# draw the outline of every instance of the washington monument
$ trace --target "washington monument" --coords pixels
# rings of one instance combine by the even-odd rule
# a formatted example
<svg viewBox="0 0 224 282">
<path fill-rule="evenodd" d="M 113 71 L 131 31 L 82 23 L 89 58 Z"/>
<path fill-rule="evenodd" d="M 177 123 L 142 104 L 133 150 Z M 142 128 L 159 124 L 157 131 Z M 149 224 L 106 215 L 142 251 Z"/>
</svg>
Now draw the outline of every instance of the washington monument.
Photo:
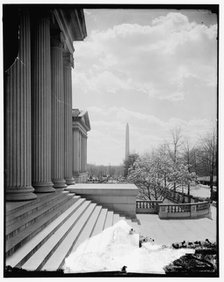
<svg viewBox="0 0 224 282">
<path fill-rule="evenodd" d="M 129 126 L 127 122 L 126 128 L 126 132 L 125 147 L 125 160 L 127 160 L 129 155 Z"/>
</svg>

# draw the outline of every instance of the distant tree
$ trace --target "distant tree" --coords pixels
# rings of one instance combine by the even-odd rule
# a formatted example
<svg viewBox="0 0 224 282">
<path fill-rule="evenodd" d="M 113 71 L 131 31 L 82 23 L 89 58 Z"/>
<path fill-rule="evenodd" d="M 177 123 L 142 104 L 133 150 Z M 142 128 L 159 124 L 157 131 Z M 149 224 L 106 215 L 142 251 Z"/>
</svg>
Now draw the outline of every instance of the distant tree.
<svg viewBox="0 0 224 282">
<path fill-rule="evenodd" d="M 195 166 L 195 171 L 196 169 L 196 154 L 195 156 L 196 150 L 195 152 L 194 147 L 191 147 L 188 139 L 186 139 L 184 143 L 183 150 L 183 161 L 186 166 L 187 164 L 188 173 L 193 172 L 192 167 L 193 169 L 193 162 Z M 191 181 L 188 181 L 187 186 L 187 194 L 190 195 Z M 194 170 L 195 176 L 196 178 L 196 173 Z M 188 198 L 189 200 L 191 199 L 189 198 Z"/>
<path fill-rule="evenodd" d="M 163 179 L 163 184 L 164 188 L 168 188 L 169 184 L 170 184 L 168 181 L 168 176 L 170 175 L 172 163 L 170 159 L 169 152 L 169 147 L 167 143 L 162 145 L 156 150 L 157 151 L 152 152 L 152 155 L 159 165 L 160 167 L 160 174 L 162 175 Z"/>
<path fill-rule="evenodd" d="M 182 139 L 182 135 L 181 133 L 182 131 L 180 127 L 176 127 L 171 130 L 171 134 L 172 138 L 171 142 L 168 146 L 168 150 L 172 165 L 172 170 L 178 172 L 179 169 L 178 168 L 180 164 L 181 159 L 180 156 L 180 149 L 183 143 Z M 177 184 L 174 176 L 173 181 L 173 188 L 176 192 Z M 176 174 L 177 176 L 177 173 Z"/>
<path fill-rule="evenodd" d="M 139 191 L 139 198 L 145 200 L 159 200 L 164 199 L 163 195 L 161 192 L 161 185 L 163 180 L 160 176 L 154 162 L 150 159 L 148 155 L 142 157 L 137 159 L 133 165 L 132 168 L 130 168 L 128 176 L 128 181 L 134 183 L 138 187 Z"/>
<path fill-rule="evenodd" d="M 184 164 L 180 164 L 179 167 L 167 166 L 169 160 L 161 157 L 161 151 L 157 151 L 150 154 L 146 154 L 142 157 L 137 159 L 134 163 L 132 167 L 129 171 L 128 177 L 128 181 L 136 184 L 139 189 L 139 197 L 146 200 L 164 200 L 166 197 L 167 190 L 173 188 L 173 183 L 175 183 L 176 187 L 185 185 L 194 178 L 195 174 L 193 173 L 189 173 L 188 167 Z"/>
<path fill-rule="evenodd" d="M 131 167 L 133 166 L 134 162 L 138 159 L 139 155 L 137 154 L 131 154 L 129 155 L 127 160 L 124 160 L 124 177 L 126 178 L 128 176 L 128 172 Z"/>
<path fill-rule="evenodd" d="M 191 150 L 191 160 L 190 158 L 191 166 L 191 171 L 194 171 L 198 177 L 201 173 L 200 160 L 200 150 L 196 147 L 198 146 L 194 146 Z"/>
<path fill-rule="evenodd" d="M 122 165 L 116 166 L 110 165 L 108 166 L 91 164 L 87 164 L 87 171 L 90 177 L 93 178 L 93 177 L 101 179 L 106 176 L 109 176 L 113 178 L 118 178 L 118 177 L 123 175 L 123 171 L 124 169 Z"/>
<path fill-rule="evenodd" d="M 210 181 L 210 191 L 212 197 L 213 191 L 214 181 L 214 177 L 217 173 L 217 135 L 216 130 L 214 127 L 213 130 L 204 137 L 201 141 L 201 158 L 202 162 L 207 168 L 209 173 Z"/>
</svg>

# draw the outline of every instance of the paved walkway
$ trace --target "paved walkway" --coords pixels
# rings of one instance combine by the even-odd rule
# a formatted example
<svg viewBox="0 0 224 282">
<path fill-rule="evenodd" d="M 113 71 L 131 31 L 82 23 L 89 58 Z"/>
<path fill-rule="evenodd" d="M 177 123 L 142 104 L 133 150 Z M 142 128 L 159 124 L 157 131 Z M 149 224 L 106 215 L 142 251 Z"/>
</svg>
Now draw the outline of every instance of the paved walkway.
<svg viewBox="0 0 224 282">
<path fill-rule="evenodd" d="M 149 236 L 155 240 L 155 243 L 162 244 L 171 244 L 171 243 L 183 241 L 183 240 L 188 241 L 204 240 L 207 238 L 211 241 L 216 241 L 216 233 L 217 229 L 216 224 L 216 208 L 211 206 L 211 218 L 191 219 L 170 219 L 168 220 L 164 219 L 160 219 L 157 214 L 137 214 L 137 217 L 141 224 L 138 231 L 137 229 L 136 231 L 145 236 Z"/>
</svg>

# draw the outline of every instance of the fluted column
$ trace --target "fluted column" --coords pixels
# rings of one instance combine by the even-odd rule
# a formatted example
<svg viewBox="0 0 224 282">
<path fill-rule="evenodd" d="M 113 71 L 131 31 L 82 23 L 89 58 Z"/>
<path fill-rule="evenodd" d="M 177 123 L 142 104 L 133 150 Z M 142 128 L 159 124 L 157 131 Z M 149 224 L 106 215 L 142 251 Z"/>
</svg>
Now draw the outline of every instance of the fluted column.
<svg viewBox="0 0 224 282">
<path fill-rule="evenodd" d="M 55 188 L 64 188 L 67 186 L 64 177 L 64 99 L 63 64 L 63 37 L 62 33 L 57 33 L 52 36 L 51 41 L 51 67 L 52 105 L 52 179 Z"/>
<path fill-rule="evenodd" d="M 54 192 L 53 184 L 51 180 L 51 75 L 50 52 L 50 21 L 48 15 L 42 15 L 42 17 L 38 16 L 36 20 L 34 19 L 32 34 L 33 34 L 32 43 L 33 48 L 32 51 L 32 165 L 32 182 L 36 192 Z"/>
<path fill-rule="evenodd" d="M 80 168 L 80 172 L 83 172 L 83 161 L 82 160 L 83 156 L 83 152 L 82 139 L 82 135 L 80 131 L 79 133 L 79 150 L 80 154 L 79 158 L 80 164 L 79 163 Z"/>
<path fill-rule="evenodd" d="M 28 11 L 22 10 L 20 15 L 19 34 L 19 50 L 18 55 L 15 61 L 5 73 L 6 82 L 5 109 L 5 128 L 6 132 L 5 149 L 5 176 L 6 196 L 6 200 L 13 201 L 18 201 L 35 199 L 36 195 L 33 193 L 34 189 L 31 183 L 31 59 L 30 36 L 30 17 Z"/>
<path fill-rule="evenodd" d="M 85 136 L 84 139 L 84 149 L 85 155 L 84 166 L 84 170 L 87 171 L 87 136 Z"/>
<path fill-rule="evenodd" d="M 74 184 L 74 179 L 72 176 L 72 84 L 71 73 L 71 69 L 73 65 L 73 59 L 72 54 L 68 53 L 70 52 L 65 52 L 64 55 L 64 116 L 65 120 L 64 141 L 65 148 L 64 155 L 64 160 L 65 162 L 64 167 L 65 171 L 64 174 L 67 186 L 68 185 Z"/>
<path fill-rule="evenodd" d="M 80 151 L 79 146 L 79 131 L 73 128 L 73 165 L 72 163 L 73 169 L 73 176 L 76 177 L 77 177 L 80 169 L 79 168 L 79 156 L 80 152 L 78 151 Z"/>
<path fill-rule="evenodd" d="M 84 141 L 84 137 L 82 133 L 81 135 L 81 171 L 84 172 L 85 172 L 85 154 Z"/>
</svg>

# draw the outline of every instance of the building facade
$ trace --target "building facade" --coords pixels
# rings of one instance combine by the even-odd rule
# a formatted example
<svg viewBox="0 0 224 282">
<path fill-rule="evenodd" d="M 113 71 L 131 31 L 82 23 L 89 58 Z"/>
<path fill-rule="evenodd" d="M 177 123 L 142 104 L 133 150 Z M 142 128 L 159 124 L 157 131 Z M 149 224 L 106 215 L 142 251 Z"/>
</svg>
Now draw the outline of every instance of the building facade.
<svg viewBox="0 0 224 282">
<path fill-rule="evenodd" d="M 72 114 L 72 123 L 73 145 L 73 177 L 75 180 L 75 182 L 80 183 L 87 182 L 87 132 L 91 129 L 90 127 L 90 123 L 89 119 L 88 112 L 84 111 L 81 111 L 77 109 L 73 109 Z"/>
<path fill-rule="evenodd" d="M 72 86 L 71 73 L 73 65 L 73 41 L 83 40 L 87 36 L 83 10 L 69 5 L 3 5 L 4 66 L 4 126 L 5 132 L 4 147 L 5 199 L 11 201 L 19 201 L 35 199 L 36 193 L 53 192 L 58 189 L 74 183 L 72 168 L 73 164 L 72 153 Z"/>
</svg>

